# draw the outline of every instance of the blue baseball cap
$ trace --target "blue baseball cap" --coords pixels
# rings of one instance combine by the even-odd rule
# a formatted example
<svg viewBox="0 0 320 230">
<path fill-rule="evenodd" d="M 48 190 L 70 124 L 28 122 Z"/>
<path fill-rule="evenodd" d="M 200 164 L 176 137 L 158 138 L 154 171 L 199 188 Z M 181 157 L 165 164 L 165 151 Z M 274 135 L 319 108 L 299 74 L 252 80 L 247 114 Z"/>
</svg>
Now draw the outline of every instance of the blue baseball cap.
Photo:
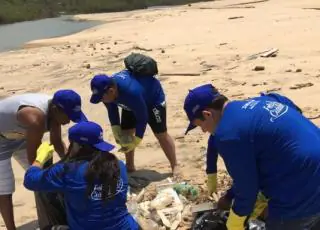
<svg viewBox="0 0 320 230">
<path fill-rule="evenodd" d="M 103 140 L 103 131 L 100 125 L 97 124 L 93 122 L 87 121 L 83 121 L 71 127 L 68 132 L 69 134 L 69 140 L 72 141 L 76 142 L 80 144 L 83 144 L 91 146 L 99 150 L 104 152 L 108 152 L 115 148 L 115 146 Z"/>
<path fill-rule="evenodd" d="M 220 95 L 220 94 L 214 86 L 210 84 L 205 84 L 190 90 L 185 100 L 184 105 L 184 109 L 190 122 L 190 123 L 185 133 L 186 134 L 191 130 L 195 128 L 197 127 L 193 124 L 194 119 L 201 114 L 201 113 L 216 97 Z"/>
<path fill-rule="evenodd" d="M 98 74 L 100 75 L 95 75 L 91 81 L 91 85 L 92 95 L 90 101 L 91 103 L 96 104 L 100 102 L 101 102 L 103 96 L 107 88 L 113 85 L 114 83 L 114 79 L 104 74 Z"/>
<path fill-rule="evenodd" d="M 54 95 L 52 99 L 52 103 L 60 107 L 66 114 L 71 121 L 76 122 L 86 121 L 87 119 L 81 109 L 81 97 L 75 91 L 71 90 L 58 90 Z"/>
</svg>

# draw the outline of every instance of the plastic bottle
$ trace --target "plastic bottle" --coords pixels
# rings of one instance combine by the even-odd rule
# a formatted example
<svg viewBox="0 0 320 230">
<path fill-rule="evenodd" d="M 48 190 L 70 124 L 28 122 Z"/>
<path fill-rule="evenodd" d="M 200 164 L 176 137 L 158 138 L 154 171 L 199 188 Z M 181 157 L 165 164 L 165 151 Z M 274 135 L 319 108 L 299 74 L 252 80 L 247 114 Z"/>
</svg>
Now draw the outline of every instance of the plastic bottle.
<svg viewBox="0 0 320 230">
<path fill-rule="evenodd" d="M 177 193 L 182 195 L 190 199 L 196 199 L 198 197 L 199 193 L 198 188 L 197 188 L 194 186 L 190 185 L 185 182 L 177 184 L 176 183 L 173 187 L 174 189 Z"/>
</svg>

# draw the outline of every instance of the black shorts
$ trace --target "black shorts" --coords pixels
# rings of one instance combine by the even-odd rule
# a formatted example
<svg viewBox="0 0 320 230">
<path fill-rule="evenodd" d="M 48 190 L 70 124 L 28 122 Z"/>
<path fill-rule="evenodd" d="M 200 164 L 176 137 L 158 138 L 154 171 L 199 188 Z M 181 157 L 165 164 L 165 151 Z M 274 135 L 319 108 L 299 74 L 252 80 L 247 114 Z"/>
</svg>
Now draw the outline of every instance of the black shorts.
<svg viewBox="0 0 320 230">
<path fill-rule="evenodd" d="M 152 129 L 153 133 L 158 134 L 163 133 L 167 131 L 166 118 L 166 107 L 161 105 L 153 107 L 148 107 L 148 123 Z M 136 119 L 133 112 L 128 110 L 122 109 L 121 120 L 121 127 L 124 131 L 125 130 L 135 129 L 136 125 Z"/>
</svg>

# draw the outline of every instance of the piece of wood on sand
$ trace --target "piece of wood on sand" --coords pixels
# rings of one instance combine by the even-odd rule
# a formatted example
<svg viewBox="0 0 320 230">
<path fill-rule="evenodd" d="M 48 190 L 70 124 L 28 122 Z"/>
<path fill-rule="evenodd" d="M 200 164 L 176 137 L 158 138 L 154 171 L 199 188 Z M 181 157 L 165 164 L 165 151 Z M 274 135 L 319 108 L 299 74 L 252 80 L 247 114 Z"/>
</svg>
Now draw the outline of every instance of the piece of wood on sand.
<svg viewBox="0 0 320 230">
<path fill-rule="evenodd" d="M 200 73 L 162 73 L 159 75 L 164 76 L 199 76 L 202 74 Z"/>
<path fill-rule="evenodd" d="M 191 212 L 193 213 L 196 213 L 212 210 L 216 208 L 216 206 L 214 202 L 206 202 L 202 203 L 199 204 L 195 205 L 194 204 L 191 208 Z"/>
<path fill-rule="evenodd" d="M 263 57 L 270 57 L 277 53 L 279 50 L 278 48 L 273 48 L 271 49 L 267 51 L 266 51 L 259 56 Z"/>
</svg>

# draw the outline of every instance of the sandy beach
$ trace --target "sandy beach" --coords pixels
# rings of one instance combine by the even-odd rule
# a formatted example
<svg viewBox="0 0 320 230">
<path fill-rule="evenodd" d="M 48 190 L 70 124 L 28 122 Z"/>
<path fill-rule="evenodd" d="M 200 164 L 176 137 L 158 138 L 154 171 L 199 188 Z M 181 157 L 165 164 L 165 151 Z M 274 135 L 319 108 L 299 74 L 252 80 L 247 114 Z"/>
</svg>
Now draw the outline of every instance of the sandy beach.
<svg viewBox="0 0 320 230">
<path fill-rule="evenodd" d="M 82 96 L 84 111 L 90 119 L 104 126 L 106 139 L 114 142 L 108 121 L 106 109 L 102 105 L 98 106 L 89 103 L 89 98 L 91 93 L 89 83 L 94 74 L 101 73 L 110 74 L 123 68 L 123 58 L 131 52 L 141 52 L 152 56 L 159 62 L 159 77 L 166 93 L 168 110 L 168 131 L 176 140 L 177 154 L 184 179 L 198 185 L 205 190 L 205 168 L 203 160 L 208 136 L 202 134 L 200 129 L 193 131 L 191 135 L 183 136 L 188 123 L 183 110 L 183 102 L 188 89 L 204 83 L 211 83 L 231 99 L 242 99 L 257 95 L 261 92 L 272 91 L 281 93 L 291 98 L 303 109 L 305 116 L 310 117 L 315 124 L 320 125 L 320 106 L 319 102 L 320 82 L 320 2 L 316 0 L 266 0 L 262 1 L 238 0 L 222 0 L 176 7 L 103 14 L 77 15 L 74 20 L 99 20 L 106 23 L 70 36 L 29 42 L 24 49 L 0 53 L 0 97 L 27 92 L 37 92 L 52 93 L 58 89 L 72 88 Z M 17 225 L 22 230 L 33 229 L 37 217 L 33 194 L 25 189 L 22 184 L 24 173 L 21 167 L 13 160 L 16 182 L 16 191 L 14 195 L 15 217 Z M 155 170 L 149 174 L 166 173 L 170 172 L 169 163 L 148 126 L 145 137 L 136 152 L 137 169 Z M 275 57 L 260 58 L 259 53 L 274 48 L 279 50 Z M 254 71 L 255 66 L 264 66 L 264 71 Z M 3 222 L 0 216 L 0 229 L 5 229 Z M 220 159 L 220 169 L 224 168 Z M 66 135 L 67 127 L 62 130 Z M 122 153 L 118 157 L 123 159 Z"/>
</svg>

